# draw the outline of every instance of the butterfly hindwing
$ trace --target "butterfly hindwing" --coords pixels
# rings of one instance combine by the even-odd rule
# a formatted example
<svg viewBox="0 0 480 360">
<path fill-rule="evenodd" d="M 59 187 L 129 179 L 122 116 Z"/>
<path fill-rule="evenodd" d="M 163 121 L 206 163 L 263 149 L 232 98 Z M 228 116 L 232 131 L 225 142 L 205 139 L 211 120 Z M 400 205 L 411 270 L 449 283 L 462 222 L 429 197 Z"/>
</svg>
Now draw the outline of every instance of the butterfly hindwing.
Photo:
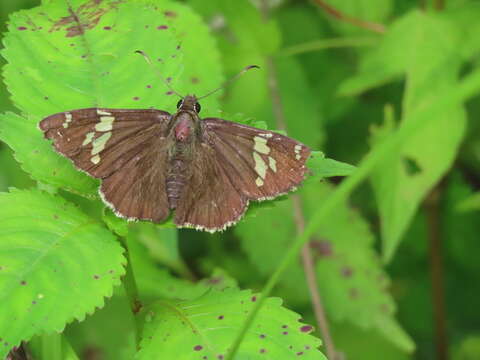
<svg viewBox="0 0 480 360">
<path fill-rule="evenodd" d="M 170 113 L 157 110 L 103 109 L 91 108 L 61 113 L 50 116 L 41 121 L 40 127 L 45 133 L 45 137 L 53 140 L 55 149 L 60 153 L 72 160 L 76 167 L 102 180 L 100 191 L 103 200 L 120 216 L 131 219 L 144 219 L 159 222 L 165 220 L 169 214 L 169 207 L 165 187 L 166 160 L 168 143 L 166 136 Z"/>
<path fill-rule="evenodd" d="M 174 221 L 177 226 L 184 227 L 192 227 L 213 232 L 213 231 L 222 230 L 238 221 L 245 211 L 248 204 L 248 200 L 241 193 L 238 189 L 234 187 L 231 175 L 222 168 L 219 158 L 216 157 L 216 151 L 210 146 L 204 143 L 197 143 L 193 152 L 194 156 L 191 163 L 189 175 L 184 189 L 178 203 L 175 213 Z"/>
<path fill-rule="evenodd" d="M 165 171 L 168 165 L 168 154 L 169 140 L 160 138 L 152 138 L 147 142 L 145 142 L 138 153 L 127 161 L 123 163 L 122 168 L 111 174 L 102 180 L 100 191 L 102 198 L 118 215 L 131 219 L 149 220 L 157 223 L 165 220 L 168 216 L 170 211 L 165 184 Z"/>
</svg>

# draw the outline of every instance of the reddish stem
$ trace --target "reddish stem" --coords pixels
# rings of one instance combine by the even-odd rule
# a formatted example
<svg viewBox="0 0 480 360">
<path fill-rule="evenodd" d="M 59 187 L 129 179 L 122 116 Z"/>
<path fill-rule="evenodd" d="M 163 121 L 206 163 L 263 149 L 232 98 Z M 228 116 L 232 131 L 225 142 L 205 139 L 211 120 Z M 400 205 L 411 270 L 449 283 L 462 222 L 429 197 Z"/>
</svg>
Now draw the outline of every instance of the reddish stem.
<svg viewBox="0 0 480 360">
<path fill-rule="evenodd" d="M 427 219 L 429 247 L 431 286 L 431 299 L 433 307 L 434 316 L 435 338 L 435 343 L 437 360 L 448 360 L 448 343 L 446 329 L 446 316 L 444 290 L 444 276 L 442 248 L 442 239 L 440 231 L 440 221 L 439 206 L 440 188 L 436 187 L 430 194 L 425 201 L 425 207 Z"/>
<path fill-rule="evenodd" d="M 352 17 L 342 13 L 337 9 L 322 0 L 314 0 L 315 3 L 327 13 L 341 21 L 352 24 L 352 25 L 366 29 L 374 32 L 383 34 L 386 30 L 384 25 L 376 23 L 366 21 Z"/>
</svg>

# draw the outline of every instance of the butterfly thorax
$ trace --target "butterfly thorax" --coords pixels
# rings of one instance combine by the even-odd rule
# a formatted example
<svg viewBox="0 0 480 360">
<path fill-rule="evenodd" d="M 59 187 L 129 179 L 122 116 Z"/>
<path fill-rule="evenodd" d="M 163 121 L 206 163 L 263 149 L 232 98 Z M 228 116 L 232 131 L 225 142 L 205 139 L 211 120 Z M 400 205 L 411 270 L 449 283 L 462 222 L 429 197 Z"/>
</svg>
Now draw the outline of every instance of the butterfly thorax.
<svg viewBox="0 0 480 360">
<path fill-rule="evenodd" d="M 195 97 L 186 97 L 178 111 L 172 118 L 172 126 L 170 135 L 174 139 L 173 144 L 168 161 L 169 169 L 166 179 L 166 187 L 170 208 L 175 209 L 190 176 L 189 172 L 191 163 L 193 156 L 193 150 L 197 141 L 199 141 L 200 119 L 197 114 L 191 101 L 196 101 Z"/>
</svg>

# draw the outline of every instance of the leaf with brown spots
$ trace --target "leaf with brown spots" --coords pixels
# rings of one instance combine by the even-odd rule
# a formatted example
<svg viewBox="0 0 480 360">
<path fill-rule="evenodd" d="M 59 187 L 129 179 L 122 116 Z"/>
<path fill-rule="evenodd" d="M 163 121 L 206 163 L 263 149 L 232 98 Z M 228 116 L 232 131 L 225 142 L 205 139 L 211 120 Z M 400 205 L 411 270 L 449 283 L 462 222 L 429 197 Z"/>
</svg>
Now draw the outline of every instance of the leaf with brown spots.
<svg viewBox="0 0 480 360">
<path fill-rule="evenodd" d="M 0 359 L 4 358 L 10 349 L 35 335 L 61 331 L 67 323 L 75 319 L 82 320 L 86 315 L 103 306 L 104 298 L 112 295 L 114 286 L 120 285 L 120 279 L 124 272 L 125 259 L 123 255 L 123 249 L 113 235 L 100 224 L 80 211 L 77 207 L 60 197 L 36 190 L 25 191 L 13 190 L 10 193 L 0 193 L 0 299 L 0 337 L 2 341 L 0 348 Z"/>
<path fill-rule="evenodd" d="M 245 318 L 254 305 L 252 293 L 248 291 L 230 290 L 221 291 L 213 290 L 198 298 L 188 301 L 170 301 L 166 307 L 165 302 L 152 304 L 144 312 L 146 322 L 138 356 L 140 360 L 156 359 L 160 352 L 165 358 L 196 359 L 220 359 L 225 357 L 227 350 L 231 345 Z M 254 322 L 247 333 L 237 355 L 242 358 L 261 359 L 260 355 L 264 354 L 266 359 L 277 359 L 288 360 L 292 359 L 326 360 L 325 356 L 319 351 L 320 340 L 310 335 L 314 328 L 298 321 L 298 315 L 282 306 L 282 301 L 278 298 L 268 298 L 256 317 Z"/>
</svg>

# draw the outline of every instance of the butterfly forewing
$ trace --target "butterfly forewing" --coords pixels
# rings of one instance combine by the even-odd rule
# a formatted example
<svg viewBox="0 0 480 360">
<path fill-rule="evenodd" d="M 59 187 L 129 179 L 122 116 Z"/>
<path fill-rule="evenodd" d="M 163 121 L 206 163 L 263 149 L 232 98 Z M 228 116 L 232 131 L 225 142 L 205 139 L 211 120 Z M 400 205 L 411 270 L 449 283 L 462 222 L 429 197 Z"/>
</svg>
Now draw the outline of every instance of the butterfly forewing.
<svg viewBox="0 0 480 360">
<path fill-rule="evenodd" d="M 135 156 L 145 142 L 148 142 L 151 138 L 165 135 L 167 123 L 170 116 L 167 112 L 155 110 L 105 109 L 89 108 L 60 113 L 49 116 L 40 122 L 40 127 L 45 133 L 46 138 L 54 140 L 55 149 L 60 153 L 71 159 L 77 167 L 95 177 L 100 178 L 107 176 L 121 168 L 131 157 Z"/>
<path fill-rule="evenodd" d="M 56 150 L 72 160 L 75 166 L 95 177 L 103 179 L 100 193 L 104 201 L 120 216 L 132 219 L 144 219 L 159 222 L 165 220 L 169 214 L 169 207 L 165 187 L 166 158 L 168 143 L 166 136 L 170 113 L 158 110 L 107 109 L 91 108 L 61 113 L 50 116 L 41 121 L 40 127 L 45 133 L 45 137 L 53 140 Z"/>
<path fill-rule="evenodd" d="M 305 163 L 310 154 L 310 149 L 301 143 L 281 134 L 223 120 L 214 118 L 207 118 L 203 122 L 207 140 L 215 150 L 221 165 L 227 172 L 231 173 L 234 186 L 250 200 L 261 200 L 275 197 L 292 190 L 303 181 L 307 170 Z"/>
</svg>

